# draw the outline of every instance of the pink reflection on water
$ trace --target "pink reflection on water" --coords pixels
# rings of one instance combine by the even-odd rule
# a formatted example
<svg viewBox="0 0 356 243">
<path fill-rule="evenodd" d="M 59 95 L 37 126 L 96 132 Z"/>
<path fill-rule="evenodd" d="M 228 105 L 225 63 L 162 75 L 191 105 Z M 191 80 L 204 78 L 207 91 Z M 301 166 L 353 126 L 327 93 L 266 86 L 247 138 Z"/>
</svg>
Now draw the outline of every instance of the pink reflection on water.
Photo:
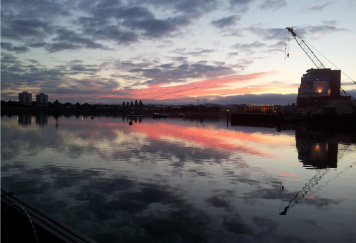
<svg viewBox="0 0 356 243">
<path fill-rule="evenodd" d="M 188 127 L 176 124 L 158 123 L 143 123 L 131 128 L 133 131 L 145 133 L 149 138 L 161 141 L 167 141 L 167 136 L 184 142 L 188 142 L 200 146 L 232 152 L 239 152 L 269 158 L 274 158 L 276 157 L 272 154 L 248 145 L 244 142 L 247 140 L 255 142 L 254 138 L 251 134 L 220 129 L 218 129 L 211 127 L 206 128 L 198 127 Z M 262 142 L 262 140 L 257 138 L 258 142 Z"/>
<path fill-rule="evenodd" d="M 174 139 L 175 142 L 188 143 L 206 148 L 215 149 L 230 152 L 240 152 L 246 154 L 272 159 L 276 159 L 275 155 L 258 147 L 262 145 L 278 144 L 280 140 L 274 138 L 270 135 L 251 133 L 222 129 L 211 126 L 205 127 L 199 127 L 187 126 L 180 124 L 176 124 L 160 122 L 148 123 L 135 123 L 134 126 L 128 126 L 127 123 L 98 120 L 91 121 L 84 122 L 80 122 L 80 127 L 83 129 L 76 129 L 76 133 L 79 134 L 87 133 L 87 128 L 90 127 L 96 128 L 92 137 L 100 137 L 100 129 L 96 129 L 99 127 L 105 128 L 110 130 L 114 134 L 118 129 L 143 134 L 149 138 L 159 141 L 163 141 L 169 143 L 168 138 Z M 62 125 L 78 125 L 78 121 L 61 121 Z"/>
</svg>

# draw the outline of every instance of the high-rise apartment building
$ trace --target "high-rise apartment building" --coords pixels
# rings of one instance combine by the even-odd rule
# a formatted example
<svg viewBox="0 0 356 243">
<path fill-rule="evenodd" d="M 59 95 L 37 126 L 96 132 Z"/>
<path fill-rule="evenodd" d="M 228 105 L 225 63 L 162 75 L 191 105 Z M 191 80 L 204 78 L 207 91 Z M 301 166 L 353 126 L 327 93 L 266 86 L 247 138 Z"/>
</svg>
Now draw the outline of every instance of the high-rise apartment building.
<svg viewBox="0 0 356 243">
<path fill-rule="evenodd" d="M 43 94 L 45 93 L 39 93 L 41 94 L 37 94 L 36 97 L 36 106 L 39 107 L 47 107 L 48 105 L 48 95 Z"/>
<path fill-rule="evenodd" d="M 29 91 L 24 91 L 21 93 L 19 93 L 19 97 L 18 98 L 20 103 L 26 105 L 32 105 L 32 94 L 30 93 L 27 92 Z"/>
</svg>

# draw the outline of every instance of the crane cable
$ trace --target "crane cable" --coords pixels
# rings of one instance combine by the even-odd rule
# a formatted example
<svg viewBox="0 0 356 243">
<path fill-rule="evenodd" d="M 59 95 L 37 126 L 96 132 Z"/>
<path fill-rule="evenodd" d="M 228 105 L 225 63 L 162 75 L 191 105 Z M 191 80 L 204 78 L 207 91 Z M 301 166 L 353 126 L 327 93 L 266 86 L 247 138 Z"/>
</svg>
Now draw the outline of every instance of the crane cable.
<svg viewBox="0 0 356 243">
<path fill-rule="evenodd" d="M 315 50 L 328 61 L 333 65 L 336 69 L 341 70 L 342 73 L 354 83 L 356 84 L 356 81 L 355 81 L 352 79 L 344 72 L 331 61 L 325 56 L 309 43 L 306 43 L 309 45 Z"/>
</svg>

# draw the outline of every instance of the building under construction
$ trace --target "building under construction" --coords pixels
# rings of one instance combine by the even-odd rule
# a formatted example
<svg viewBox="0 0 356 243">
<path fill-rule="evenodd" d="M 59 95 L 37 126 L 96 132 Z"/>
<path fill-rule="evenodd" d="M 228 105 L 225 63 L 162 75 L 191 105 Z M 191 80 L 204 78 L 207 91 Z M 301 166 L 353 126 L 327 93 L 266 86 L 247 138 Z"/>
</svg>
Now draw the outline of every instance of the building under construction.
<svg viewBox="0 0 356 243">
<path fill-rule="evenodd" d="M 309 69 L 302 77 L 300 86 L 298 90 L 297 103 L 297 108 L 315 107 L 319 107 L 325 104 L 325 102 L 330 100 L 349 99 L 352 97 L 348 96 L 340 96 L 341 84 L 341 70 L 331 70 L 330 68 L 326 68 L 324 65 L 314 53 L 306 43 L 306 42 L 297 35 L 292 28 L 287 27 L 286 29 L 290 32 L 298 44 L 307 55 L 314 64 L 317 69 Z M 289 53 L 287 55 L 289 58 Z"/>
<path fill-rule="evenodd" d="M 317 107 L 323 105 L 327 100 L 345 99 L 346 97 L 340 95 L 341 70 L 332 70 L 327 68 L 319 69 L 313 69 L 313 68 L 306 71 L 301 78 L 301 82 L 300 86 L 298 90 L 297 102 L 297 106 L 301 108 L 310 107 Z"/>
</svg>

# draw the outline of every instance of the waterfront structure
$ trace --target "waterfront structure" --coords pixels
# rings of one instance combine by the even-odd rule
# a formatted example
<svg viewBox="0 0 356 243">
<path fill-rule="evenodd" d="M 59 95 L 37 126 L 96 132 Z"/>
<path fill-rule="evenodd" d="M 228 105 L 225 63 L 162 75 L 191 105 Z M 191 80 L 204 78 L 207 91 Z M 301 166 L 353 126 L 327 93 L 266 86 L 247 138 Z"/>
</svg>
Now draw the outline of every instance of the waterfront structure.
<svg viewBox="0 0 356 243">
<path fill-rule="evenodd" d="M 41 94 L 37 94 L 36 97 L 36 106 L 39 107 L 47 107 L 48 105 L 48 95 L 43 94 L 45 93 L 39 93 Z"/>
<path fill-rule="evenodd" d="M 23 92 L 18 94 L 18 97 L 19 103 L 26 105 L 32 105 L 32 94 L 30 93 L 27 92 L 29 91 L 23 91 Z"/>
<path fill-rule="evenodd" d="M 316 107 L 321 105 L 325 103 L 325 101 L 339 99 L 344 97 L 340 96 L 340 90 L 341 70 L 332 70 L 328 68 L 316 69 L 313 68 L 306 71 L 306 73 L 302 75 L 300 87 L 298 89 L 297 106 L 301 108 L 310 107 Z"/>
</svg>

